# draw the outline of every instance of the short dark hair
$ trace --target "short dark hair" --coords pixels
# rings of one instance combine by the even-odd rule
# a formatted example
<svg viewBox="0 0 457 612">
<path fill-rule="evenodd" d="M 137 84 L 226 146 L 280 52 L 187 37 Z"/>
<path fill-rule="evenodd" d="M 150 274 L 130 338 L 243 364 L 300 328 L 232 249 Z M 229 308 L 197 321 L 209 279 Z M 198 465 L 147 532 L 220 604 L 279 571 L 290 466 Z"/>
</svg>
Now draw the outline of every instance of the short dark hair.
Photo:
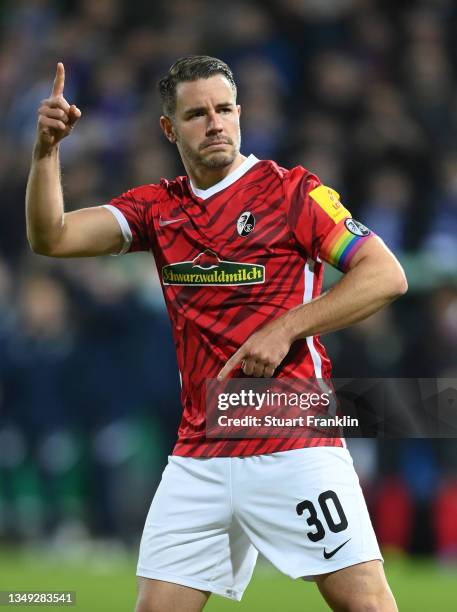
<svg viewBox="0 0 457 612">
<path fill-rule="evenodd" d="M 168 74 L 159 81 L 158 86 L 162 102 L 163 113 L 167 116 L 174 116 L 176 109 L 176 88 L 178 83 L 188 81 L 194 81 L 202 78 L 206 79 L 217 74 L 221 74 L 226 77 L 232 87 L 236 96 L 237 89 L 233 74 L 228 65 L 220 59 L 204 55 L 190 55 L 178 59 L 170 68 Z"/>
</svg>

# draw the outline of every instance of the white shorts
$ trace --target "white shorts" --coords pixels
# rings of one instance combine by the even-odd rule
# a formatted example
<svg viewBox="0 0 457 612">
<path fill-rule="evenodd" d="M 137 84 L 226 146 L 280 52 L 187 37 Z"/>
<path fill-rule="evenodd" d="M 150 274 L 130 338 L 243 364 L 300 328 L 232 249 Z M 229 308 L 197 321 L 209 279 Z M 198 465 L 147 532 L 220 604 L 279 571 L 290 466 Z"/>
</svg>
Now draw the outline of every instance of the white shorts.
<svg viewBox="0 0 457 612">
<path fill-rule="evenodd" d="M 306 579 L 362 562 L 382 558 L 351 457 L 346 448 L 314 447 L 257 456 L 202 458 L 171 456 L 148 513 L 140 547 L 137 575 L 179 584 L 240 600 L 251 578 L 259 552 L 281 571 L 294 579 L 302 576 Z"/>
</svg>

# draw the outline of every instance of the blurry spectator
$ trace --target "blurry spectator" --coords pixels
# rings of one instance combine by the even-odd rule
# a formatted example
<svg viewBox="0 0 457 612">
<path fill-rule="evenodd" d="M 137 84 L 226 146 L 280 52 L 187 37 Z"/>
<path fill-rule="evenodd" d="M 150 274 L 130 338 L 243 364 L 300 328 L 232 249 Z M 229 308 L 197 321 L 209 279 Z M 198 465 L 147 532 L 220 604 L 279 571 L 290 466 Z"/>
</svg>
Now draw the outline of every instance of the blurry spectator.
<svg viewBox="0 0 457 612">
<path fill-rule="evenodd" d="M 340 377 L 348 377 L 355 376 L 359 378 L 370 378 L 397 377 L 401 375 L 399 368 L 404 347 L 405 339 L 398 328 L 391 309 L 385 309 L 341 333 L 341 341 L 334 345 L 335 359 L 334 375 Z M 353 351 L 356 345 L 357 350 Z"/>
<path fill-rule="evenodd" d="M 442 266 L 455 271 L 455 263 L 457 259 L 457 152 L 453 151 L 444 156 L 439 163 L 438 182 L 436 191 L 433 195 L 434 210 L 429 225 L 429 233 L 424 246 L 431 256 L 439 260 Z"/>
<path fill-rule="evenodd" d="M 452 562 L 457 563 L 457 523 L 456 519 L 457 513 L 457 479 L 454 478 L 444 482 L 439 491 L 434 506 L 434 526 L 436 537 L 437 551 L 441 560 L 448 563 Z"/>
<path fill-rule="evenodd" d="M 392 85 L 380 80 L 372 82 L 362 99 L 364 104 L 364 113 L 361 117 L 361 121 L 356 126 L 355 135 L 361 161 L 363 161 L 363 156 L 367 155 L 374 160 L 381 160 L 389 153 L 396 152 L 400 159 L 416 158 L 421 155 L 425 154 L 426 140 L 422 127 L 411 115 L 407 110 L 401 90 L 395 89 Z"/>
<path fill-rule="evenodd" d="M 414 204 L 414 191 L 409 177 L 394 167 L 380 167 L 373 174 L 368 187 L 368 195 L 364 207 L 364 223 L 380 236 L 393 252 L 400 253 L 405 250 L 406 225 L 411 222 L 411 210 Z"/>
<path fill-rule="evenodd" d="M 410 547 L 414 517 L 414 505 L 407 487 L 402 479 L 398 477 L 391 476 L 384 479 L 376 491 L 373 518 L 374 525 L 380 546 L 387 552 L 399 552 L 406 553 Z"/>
<path fill-rule="evenodd" d="M 449 55 L 446 49 L 446 22 L 444 16 L 431 7 L 418 6 L 409 11 L 406 16 L 406 28 L 409 35 L 409 44 L 404 59 L 402 75 L 412 107 L 428 131 L 428 136 L 431 141 L 441 145 L 443 141 L 452 144 L 448 139 L 449 107 L 453 84 L 453 73 Z"/>
<path fill-rule="evenodd" d="M 430 332 L 424 339 L 425 344 L 424 348 L 434 366 L 435 375 L 442 377 L 455 377 L 457 373 L 457 292 L 456 287 L 441 287 L 436 290 L 430 300 L 430 312 L 431 316 L 430 327 Z"/>
<path fill-rule="evenodd" d="M 8 365 L 7 392 L 7 410 L 13 420 L 21 425 L 32 440 L 40 433 L 57 427 L 71 420 L 65 395 L 66 378 L 68 374 L 67 367 L 74 343 L 73 331 L 69 314 L 67 298 L 62 286 L 47 276 L 37 276 L 24 279 L 19 289 L 18 313 L 15 331 L 8 344 L 6 357 Z"/>
</svg>

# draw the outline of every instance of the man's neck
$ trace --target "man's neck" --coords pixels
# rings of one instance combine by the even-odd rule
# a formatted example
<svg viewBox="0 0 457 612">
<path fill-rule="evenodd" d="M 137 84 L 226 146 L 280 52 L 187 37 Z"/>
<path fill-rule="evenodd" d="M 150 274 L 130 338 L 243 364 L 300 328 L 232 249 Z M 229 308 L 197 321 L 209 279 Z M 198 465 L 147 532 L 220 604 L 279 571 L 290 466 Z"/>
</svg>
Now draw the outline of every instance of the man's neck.
<svg viewBox="0 0 457 612">
<path fill-rule="evenodd" d="M 200 166 L 191 168 L 188 164 L 184 163 L 188 175 L 193 185 L 199 189 L 203 190 L 208 189 L 222 180 L 240 166 L 247 158 L 238 152 L 238 155 L 230 165 L 219 168 L 210 169 L 210 168 Z"/>
</svg>

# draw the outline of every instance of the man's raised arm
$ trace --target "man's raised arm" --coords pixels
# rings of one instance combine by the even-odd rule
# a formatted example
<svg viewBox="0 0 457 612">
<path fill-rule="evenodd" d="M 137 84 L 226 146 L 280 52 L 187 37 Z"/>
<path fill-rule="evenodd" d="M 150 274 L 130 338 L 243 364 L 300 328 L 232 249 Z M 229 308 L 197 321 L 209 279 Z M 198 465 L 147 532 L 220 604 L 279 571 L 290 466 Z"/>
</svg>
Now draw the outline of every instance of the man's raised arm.
<svg viewBox="0 0 457 612">
<path fill-rule="evenodd" d="M 37 139 L 34 147 L 31 168 L 27 184 L 26 203 L 27 236 L 32 250 L 37 253 L 55 257 L 73 257 L 92 256 L 120 252 L 124 242 L 118 222 L 108 210 L 102 207 L 83 209 L 65 214 L 60 176 L 59 143 L 64 137 L 68 136 L 81 116 L 81 111 L 74 105 L 70 105 L 63 96 L 65 75 L 63 63 L 58 63 L 51 96 L 43 101 L 38 111 Z"/>
</svg>

